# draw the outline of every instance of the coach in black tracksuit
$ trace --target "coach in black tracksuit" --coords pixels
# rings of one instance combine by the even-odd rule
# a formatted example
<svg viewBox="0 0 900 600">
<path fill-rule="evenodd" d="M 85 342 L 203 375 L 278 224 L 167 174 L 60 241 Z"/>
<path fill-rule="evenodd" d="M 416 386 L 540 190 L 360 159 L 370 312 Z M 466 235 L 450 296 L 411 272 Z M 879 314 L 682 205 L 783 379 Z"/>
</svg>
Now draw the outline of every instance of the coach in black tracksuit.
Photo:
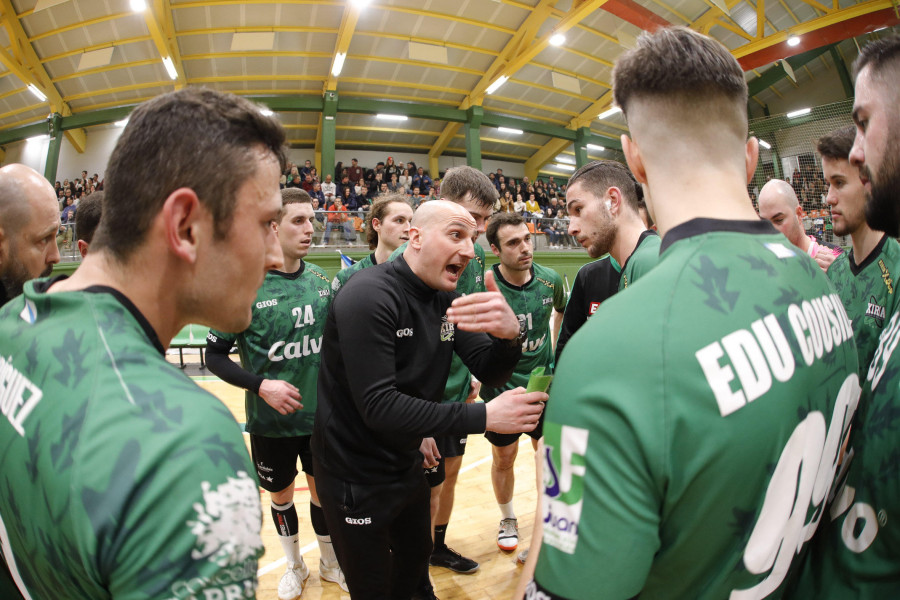
<svg viewBox="0 0 900 600">
<path fill-rule="evenodd" d="M 318 404 L 312 443 L 318 492 L 335 548 L 353 598 L 410 598 L 425 574 L 431 549 L 429 491 L 423 475 L 420 445 L 424 436 L 444 433 L 475 434 L 487 429 L 501 432 L 531 430 L 537 422 L 546 395 L 515 390 L 500 396 L 501 404 L 440 404 L 454 351 L 475 375 L 489 386 L 500 386 L 509 378 L 520 356 L 519 323 L 492 281 L 487 282 L 488 292 L 461 297 L 452 290 L 473 252 L 474 219 L 460 206 L 443 200 L 424 203 L 413 219 L 408 248 L 397 260 L 357 272 L 335 299 L 326 324 L 318 386 Z"/>
</svg>

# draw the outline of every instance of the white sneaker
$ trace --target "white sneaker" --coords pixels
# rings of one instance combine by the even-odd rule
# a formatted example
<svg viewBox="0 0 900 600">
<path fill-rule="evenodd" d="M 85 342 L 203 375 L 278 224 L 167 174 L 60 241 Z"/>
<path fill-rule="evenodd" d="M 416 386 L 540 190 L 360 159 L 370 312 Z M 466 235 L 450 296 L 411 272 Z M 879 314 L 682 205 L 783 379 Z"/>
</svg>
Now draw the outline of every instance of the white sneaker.
<svg viewBox="0 0 900 600">
<path fill-rule="evenodd" d="M 309 577 L 309 570 L 302 558 L 299 564 L 289 563 L 286 571 L 279 582 L 278 589 L 278 596 L 280 600 L 293 600 L 301 595 L 303 582 Z"/>
<path fill-rule="evenodd" d="M 513 518 L 507 518 L 500 521 L 497 539 L 497 543 L 499 548 L 504 551 L 513 551 L 517 548 L 518 542 L 518 536 L 517 519 Z"/>
<path fill-rule="evenodd" d="M 320 559 L 319 566 L 319 576 L 322 581 L 327 581 L 335 583 L 344 591 L 349 593 L 349 591 L 342 570 L 338 564 L 329 567 Z"/>
</svg>

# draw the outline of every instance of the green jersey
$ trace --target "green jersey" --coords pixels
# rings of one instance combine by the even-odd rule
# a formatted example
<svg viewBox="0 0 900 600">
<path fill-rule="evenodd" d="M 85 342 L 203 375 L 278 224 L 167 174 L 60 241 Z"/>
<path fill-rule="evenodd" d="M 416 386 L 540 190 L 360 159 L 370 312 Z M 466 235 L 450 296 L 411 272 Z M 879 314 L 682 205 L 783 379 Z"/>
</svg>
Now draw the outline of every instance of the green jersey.
<svg viewBox="0 0 900 600">
<path fill-rule="evenodd" d="M 635 282 L 653 268 L 659 261 L 661 239 L 655 231 L 645 230 L 641 235 L 635 249 L 624 263 L 619 283 L 619 290 L 624 289 Z"/>
<path fill-rule="evenodd" d="M 866 375 L 885 324 L 889 322 L 896 309 L 900 293 L 895 293 L 894 275 L 900 273 L 900 243 L 885 234 L 877 245 L 861 264 L 857 265 L 852 252 L 840 254 L 828 269 L 827 275 L 834 285 L 852 322 L 855 340 L 857 346 L 861 377 Z"/>
<path fill-rule="evenodd" d="M 835 496 L 828 516 L 809 553 L 809 560 L 801 576 L 795 598 L 878 600 L 900 598 L 900 455 L 897 442 L 897 428 L 900 424 L 900 353 L 895 352 L 900 338 L 900 312 L 895 312 L 882 333 L 869 368 L 847 458 L 849 470 L 845 483 Z"/>
<path fill-rule="evenodd" d="M 377 264 L 374 253 L 373 252 L 349 267 L 340 270 L 333 279 L 331 284 L 333 294 L 336 294 L 351 276 L 358 271 Z"/>
<path fill-rule="evenodd" d="M 697 218 L 668 231 L 659 264 L 625 293 L 610 297 L 569 342 L 557 368 L 544 425 L 545 447 L 543 540 L 531 593 L 565 598 L 626 598 L 757 599 L 779 596 L 797 555 L 821 519 L 838 462 L 838 455 L 859 396 L 856 352 L 851 327 L 838 297 L 818 266 L 764 221 L 722 221 Z"/>
<path fill-rule="evenodd" d="M 44 293 L 50 281 L 29 281 L 23 294 L 0 309 L 0 543 L 0 596 L 10 598 L 14 588 L 25 598 L 116 599 L 255 597 L 257 563 L 264 550 L 260 536 L 260 501 L 252 465 L 236 420 L 219 400 L 196 386 L 180 369 L 164 360 L 164 349 L 147 320 L 127 298 L 112 289 L 97 286 L 81 292 Z"/>
<path fill-rule="evenodd" d="M 459 357 L 454 352 L 442 403 L 448 403 L 465 402 L 470 390 L 471 374 Z M 469 263 L 458 279 L 456 291 L 463 295 L 485 291 L 484 279 L 485 265 L 485 253 L 480 244 L 474 243 L 475 257 Z M 404 251 L 407 244 L 403 245 L 391 254 L 390 260 L 394 259 Z"/>
<path fill-rule="evenodd" d="M 536 367 L 543 366 L 547 375 L 553 372 L 553 354 L 550 321 L 554 310 L 562 313 L 565 309 L 567 300 L 560 275 L 556 271 L 534 263 L 531 270 L 532 277 L 524 286 L 517 286 L 510 283 L 503 278 L 498 265 L 493 266 L 494 275 L 499 288 L 519 320 L 521 329 L 526 335 L 522 350 L 522 355 L 510 380 L 501 388 L 483 387 L 481 393 L 483 399 L 488 402 L 504 391 L 518 387 L 526 387 L 532 370 Z"/>
<path fill-rule="evenodd" d="M 331 286 L 324 269 L 304 261 L 296 273 L 268 272 L 258 293 L 249 328 L 237 335 L 210 330 L 208 341 L 214 343 L 236 344 L 243 368 L 264 378 L 289 382 L 299 389 L 303 409 L 283 416 L 255 393 L 246 390 L 245 399 L 248 432 L 263 437 L 289 437 L 311 435 L 317 403 L 317 380 L 321 357 L 322 338 L 331 298 Z"/>
</svg>

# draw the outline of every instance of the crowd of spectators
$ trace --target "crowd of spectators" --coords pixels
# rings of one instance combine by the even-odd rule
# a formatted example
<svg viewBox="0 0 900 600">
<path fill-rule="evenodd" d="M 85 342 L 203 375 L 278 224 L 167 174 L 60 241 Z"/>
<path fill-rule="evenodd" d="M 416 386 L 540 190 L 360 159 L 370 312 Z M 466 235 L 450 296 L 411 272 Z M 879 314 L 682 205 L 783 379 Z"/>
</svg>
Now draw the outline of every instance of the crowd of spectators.
<svg viewBox="0 0 900 600">
<path fill-rule="evenodd" d="M 303 189 L 311 195 L 316 213 L 315 229 L 322 232 L 322 245 L 330 244 L 332 231 L 342 231 L 345 243 L 353 246 L 356 242 L 356 231 L 361 231 L 366 214 L 375 199 L 380 196 L 399 192 L 407 194 L 414 209 L 424 202 L 440 198 L 440 173 L 436 178 L 414 162 L 395 161 L 390 155 L 385 161 L 380 161 L 372 168 L 360 165 L 355 157 L 349 166 L 338 162 L 333 173 L 326 173 L 322 178 L 310 160 L 305 160 L 303 166 L 289 162 L 281 178 L 281 187 L 295 187 Z M 546 180 L 531 181 L 526 176 L 518 180 L 505 177 L 502 169 L 487 174 L 499 193 L 494 212 L 515 212 L 523 216 L 536 232 L 546 234 L 551 249 L 574 245 L 574 241 L 567 235 L 568 219 L 565 207 L 565 183 L 559 184 L 552 175 Z"/>
<path fill-rule="evenodd" d="M 60 224 L 57 236 L 57 243 L 61 250 L 73 251 L 78 203 L 84 198 L 95 192 L 103 189 L 103 182 L 96 172 L 90 177 L 87 171 L 82 171 L 80 177 L 71 179 L 66 178 L 61 182 L 57 180 L 54 187 L 56 192 L 60 210 Z"/>
</svg>

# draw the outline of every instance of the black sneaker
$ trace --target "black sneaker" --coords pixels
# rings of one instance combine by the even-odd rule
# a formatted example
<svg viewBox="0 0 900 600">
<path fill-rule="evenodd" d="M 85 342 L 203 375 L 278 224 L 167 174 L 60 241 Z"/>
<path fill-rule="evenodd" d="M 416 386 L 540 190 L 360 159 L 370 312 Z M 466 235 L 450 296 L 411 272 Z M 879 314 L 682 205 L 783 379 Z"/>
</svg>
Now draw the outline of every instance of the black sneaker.
<svg viewBox="0 0 900 600">
<path fill-rule="evenodd" d="M 427 582 L 427 586 L 422 587 L 412 595 L 411 600 L 439 600 L 435 595 L 434 590 L 429 580 L 426 578 Z"/>
<path fill-rule="evenodd" d="M 459 573 L 473 573 L 478 570 L 479 564 L 475 561 L 468 558 L 464 557 L 457 552 L 445 545 L 440 548 L 435 548 L 431 555 L 429 562 L 431 566 L 444 567 Z"/>
</svg>

